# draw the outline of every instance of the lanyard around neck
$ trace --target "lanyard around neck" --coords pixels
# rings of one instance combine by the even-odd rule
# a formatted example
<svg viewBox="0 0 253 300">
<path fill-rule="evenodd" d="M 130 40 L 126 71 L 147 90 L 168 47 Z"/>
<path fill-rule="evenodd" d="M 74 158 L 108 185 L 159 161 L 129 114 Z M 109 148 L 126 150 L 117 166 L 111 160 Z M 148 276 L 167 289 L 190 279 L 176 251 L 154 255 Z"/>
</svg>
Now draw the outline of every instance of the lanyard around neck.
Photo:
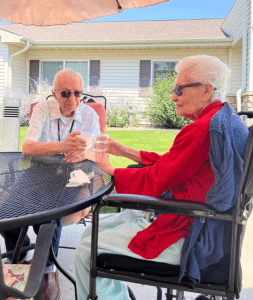
<svg viewBox="0 0 253 300">
<path fill-rule="evenodd" d="M 60 143 L 60 129 L 59 118 L 58 121 L 58 140 Z M 72 131 L 74 123 L 75 120 L 73 118 L 71 126 L 69 133 L 69 135 Z"/>
</svg>

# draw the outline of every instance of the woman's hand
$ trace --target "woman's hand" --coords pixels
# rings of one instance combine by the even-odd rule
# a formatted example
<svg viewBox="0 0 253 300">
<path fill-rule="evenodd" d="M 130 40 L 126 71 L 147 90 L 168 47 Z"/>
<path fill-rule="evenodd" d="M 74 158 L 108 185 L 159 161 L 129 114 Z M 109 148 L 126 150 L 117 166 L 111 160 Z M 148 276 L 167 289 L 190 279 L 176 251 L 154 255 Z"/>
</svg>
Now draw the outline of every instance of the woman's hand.
<svg viewBox="0 0 253 300">
<path fill-rule="evenodd" d="M 105 152 L 104 151 L 98 152 L 98 150 L 95 154 L 95 160 L 98 167 L 103 171 L 108 174 L 112 176 L 114 175 L 114 171 L 115 169 L 109 162 L 109 155 Z"/>
<path fill-rule="evenodd" d="M 112 154 L 116 156 L 123 156 L 123 151 L 124 145 L 123 145 L 120 143 L 111 138 L 110 137 L 106 143 L 107 148 L 106 152 L 110 154 Z"/>
</svg>

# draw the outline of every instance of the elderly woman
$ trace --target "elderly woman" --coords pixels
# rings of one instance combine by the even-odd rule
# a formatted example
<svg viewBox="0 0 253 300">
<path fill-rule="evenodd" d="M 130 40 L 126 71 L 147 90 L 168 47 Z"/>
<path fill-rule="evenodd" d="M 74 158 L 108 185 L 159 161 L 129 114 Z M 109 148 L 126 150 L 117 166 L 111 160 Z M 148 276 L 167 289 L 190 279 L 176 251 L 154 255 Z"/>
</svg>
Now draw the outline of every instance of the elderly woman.
<svg viewBox="0 0 253 300">
<path fill-rule="evenodd" d="M 123 169 L 115 168 L 109 163 L 109 159 L 106 153 L 96 153 L 96 162 L 103 171 L 115 177 L 116 189 L 118 193 L 136 194 L 157 197 L 169 197 L 205 203 L 209 192 L 215 184 L 216 174 L 210 160 L 211 147 L 210 128 L 210 123 L 213 117 L 223 108 L 226 92 L 227 80 L 230 71 L 225 64 L 215 57 L 200 55 L 183 59 L 176 67 L 177 75 L 173 91 L 172 100 L 176 103 L 177 115 L 194 121 L 181 130 L 169 151 L 162 156 L 155 153 L 136 150 L 125 146 L 111 139 L 108 143 L 107 152 L 114 155 L 125 157 L 142 164 L 146 167 L 139 169 Z M 194 219 L 190 217 L 165 214 L 160 216 L 152 223 L 141 217 L 138 211 L 127 210 L 112 217 L 105 217 L 100 221 L 98 253 L 112 253 L 125 255 L 141 259 L 146 259 L 176 265 L 180 264 L 181 253 L 184 242 L 192 226 Z M 76 274 L 78 290 L 78 299 L 86 299 L 89 282 L 89 265 L 91 228 L 87 228 L 82 235 L 82 239 L 76 251 Z M 98 299 L 109 300 L 129 300 L 129 295 L 125 283 L 113 280 L 98 278 L 97 283 L 97 291 Z M 239 161 L 243 158 L 247 137 L 247 129 L 238 117 L 234 122 L 236 126 L 235 136 L 226 135 L 228 139 L 235 141 Z M 223 141 L 217 135 L 216 142 L 217 149 L 223 149 Z M 228 108 L 228 116 L 232 115 L 231 108 L 226 104 Z M 218 162 L 214 158 L 214 163 Z"/>
</svg>

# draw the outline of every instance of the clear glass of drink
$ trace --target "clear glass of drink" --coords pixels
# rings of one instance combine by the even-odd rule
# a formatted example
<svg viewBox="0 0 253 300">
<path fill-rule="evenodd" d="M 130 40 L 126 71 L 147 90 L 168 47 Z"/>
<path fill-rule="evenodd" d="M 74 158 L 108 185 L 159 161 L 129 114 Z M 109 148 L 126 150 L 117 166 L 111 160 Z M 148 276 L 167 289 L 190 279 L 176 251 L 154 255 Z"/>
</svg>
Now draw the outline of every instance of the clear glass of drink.
<svg viewBox="0 0 253 300">
<path fill-rule="evenodd" d="M 85 139 L 86 141 L 87 146 L 84 148 L 88 149 L 90 149 L 94 146 L 93 145 L 95 138 L 94 134 L 89 132 L 82 132 L 81 135 L 77 135 L 77 137 Z"/>
<path fill-rule="evenodd" d="M 109 134 L 101 134 L 97 136 L 95 141 L 94 144 L 94 150 L 97 151 L 106 151 L 106 142 L 107 142 L 109 138 Z"/>
</svg>

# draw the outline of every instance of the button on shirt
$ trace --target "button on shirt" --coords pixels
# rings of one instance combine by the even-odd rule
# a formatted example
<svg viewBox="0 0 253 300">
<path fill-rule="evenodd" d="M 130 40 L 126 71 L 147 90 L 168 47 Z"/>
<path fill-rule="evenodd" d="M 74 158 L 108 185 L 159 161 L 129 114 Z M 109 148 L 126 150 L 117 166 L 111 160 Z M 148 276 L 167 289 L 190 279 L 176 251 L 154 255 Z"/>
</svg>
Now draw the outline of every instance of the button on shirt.
<svg viewBox="0 0 253 300">
<path fill-rule="evenodd" d="M 26 135 L 25 140 L 29 140 L 43 142 L 59 142 L 58 135 L 58 119 L 60 126 L 60 141 L 65 140 L 69 134 L 72 122 L 66 122 L 60 110 L 60 107 L 58 101 L 54 99 L 50 99 L 52 100 L 43 101 L 35 105 Z M 92 108 L 87 105 L 81 103 L 75 111 L 73 119 L 74 123 L 72 131 L 91 132 L 96 136 L 100 134 L 99 118 L 96 112 Z"/>
</svg>

